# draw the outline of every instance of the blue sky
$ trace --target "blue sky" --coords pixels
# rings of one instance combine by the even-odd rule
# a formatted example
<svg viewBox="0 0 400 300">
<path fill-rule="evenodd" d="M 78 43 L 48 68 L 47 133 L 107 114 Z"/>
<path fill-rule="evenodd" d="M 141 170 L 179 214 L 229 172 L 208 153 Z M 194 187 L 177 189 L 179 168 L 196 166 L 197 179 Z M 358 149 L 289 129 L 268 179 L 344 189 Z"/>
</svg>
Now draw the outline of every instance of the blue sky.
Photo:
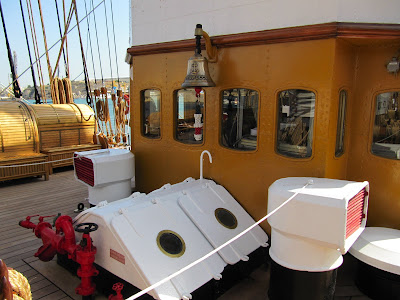
<svg viewBox="0 0 400 300">
<path fill-rule="evenodd" d="M 129 46 L 129 0 L 104 0 L 77 0 L 77 6 L 79 21 L 86 15 L 85 2 L 88 13 L 92 8 L 92 1 L 95 8 L 99 3 L 100 5 L 95 11 L 98 38 L 100 52 L 98 49 L 93 15 L 80 23 L 80 28 L 90 80 L 94 78 L 94 71 L 98 79 L 104 78 L 117 77 L 117 64 L 119 77 L 129 77 L 129 65 L 124 62 L 126 50 Z M 17 53 L 17 71 L 19 75 L 26 70 L 30 64 L 23 25 L 19 0 L 0 0 L 4 15 L 7 33 L 11 49 Z M 59 40 L 60 36 L 55 0 L 41 0 L 42 9 L 48 49 Z M 68 36 L 68 44 L 70 79 L 83 80 L 83 67 L 78 32 L 76 27 Z M 0 83 L 7 85 L 11 83 L 10 70 L 3 28 L 0 28 Z M 38 0 L 30 0 L 32 7 L 40 56 L 44 54 L 45 50 L 38 4 Z M 36 61 L 33 47 L 27 7 L 27 0 L 22 0 L 32 59 Z M 29 69 L 19 80 L 21 88 L 33 84 L 31 72 Z M 51 65 L 53 70 L 56 63 L 60 46 L 60 42 L 49 51 Z M 40 59 L 44 81 L 48 83 L 49 79 L 46 56 Z M 59 73 L 55 76 L 65 77 L 64 61 L 61 55 Z M 62 25 L 63 23 L 63 0 L 57 0 Z M 93 61 L 88 36 L 88 23 L 85 21 L 89 19 L 89 28 L 93 54 Z M 64 0 L 68 16 L 71 0 Z M 113 22 L 111 15 L 111 3 L 112 5 L 116 43 L 114 43 Z M 76 19 L 74 14 L 69 28 L 76 26 Z M 107 12 L 108 36 L 105 16 Z M 110 44 L 111 57 L 109 53 L 108 40 Z M 117 48 L 117 54 L 115 55 L 115 44 Z M 39 82 L 36 71 L 36 82 Z M 101 61 L 102 73 L 100 68 Z"/>
</svg>

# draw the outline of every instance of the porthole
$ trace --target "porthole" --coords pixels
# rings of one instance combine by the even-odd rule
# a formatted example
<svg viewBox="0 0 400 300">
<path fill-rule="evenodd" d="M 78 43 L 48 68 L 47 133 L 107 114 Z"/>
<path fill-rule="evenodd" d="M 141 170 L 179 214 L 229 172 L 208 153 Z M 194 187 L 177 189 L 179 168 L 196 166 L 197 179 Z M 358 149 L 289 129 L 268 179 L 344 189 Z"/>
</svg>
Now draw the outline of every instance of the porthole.
<svg viewBox="0 0 400 300">
<path fill-rule="evenodd" d="M 175 232 L 168 230 L 163 230 L 158 234 L 157 239 L 157 244 L 160 250 L 166 255 L 170 257 L 179 257 L 183 255 L 185 251 L 185 243 L 181 236 Z"/>
<path fill-rule="evenodd" d="M 229 229 L 234 229 L 236 228 L 238 224 L 237 219 L 233 213 L 228 210 L 224 208 L 217 208 L 215 211 L 215 216 L 218 222 L 223 226 Z"/>
</svg>

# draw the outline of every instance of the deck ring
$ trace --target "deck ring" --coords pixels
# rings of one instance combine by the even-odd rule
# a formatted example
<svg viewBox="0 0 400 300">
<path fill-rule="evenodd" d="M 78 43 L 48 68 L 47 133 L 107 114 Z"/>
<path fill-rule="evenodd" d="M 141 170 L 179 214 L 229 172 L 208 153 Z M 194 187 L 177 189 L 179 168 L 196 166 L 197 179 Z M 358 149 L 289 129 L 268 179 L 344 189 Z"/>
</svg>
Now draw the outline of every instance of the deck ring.
<svg viewBox="0 0 400 300">
<path fill-rule="evenodd" d="M 157 237 L 157 244 L 160 250 L 166 255 L 170 257 L 179 257 L 183 255 L 185 251 L 186 248 L 185 243 L 183 239 L 180 235 L 173 231 L 169 230 L 164 230 L 160 232 L 159 233 Z"/>
<path fill-rule="evenodd" d="M 215 217 L 220 224 L 225 227 L 229 229 L 234 229 L 236 228 L 238 224 L 237 219 L 234 214 L 230 211 L 224 208 L 217 208 L 215 211 Z"/>
</svg>

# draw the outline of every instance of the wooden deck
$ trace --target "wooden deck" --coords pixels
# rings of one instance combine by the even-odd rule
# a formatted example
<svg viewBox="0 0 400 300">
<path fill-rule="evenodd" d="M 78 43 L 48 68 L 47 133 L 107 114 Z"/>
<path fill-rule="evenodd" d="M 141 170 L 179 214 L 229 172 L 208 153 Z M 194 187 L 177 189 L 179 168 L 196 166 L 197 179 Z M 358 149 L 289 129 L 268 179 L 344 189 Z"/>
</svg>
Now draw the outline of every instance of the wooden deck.
<svg viewBox="0 0 400 300">
<path fill-rule="evenodd" d="M 33 256 L 42 243 L 30 230 L 20 227 L 17 223 L 29 215 L 53 215 L 59 213 L 75 216 L 74 210 L 79 202 L 85 202 L 84 199 L 87 195 L 87 187 L 75 180 L 73 171 L 69 166 L 57 170 L 51 177 L 49 181 L 39 178 L 27 178 L 0 183 L 0 257 L 9 266 L 24 274 L 28 279 L 31 287 L 34 300 L 51 300 L 82 299 L 74 293 L 74 289 L 79 283 L 79 278 L 58 266 L 55 262 L 43 263 Z M 241 282 L 221 296 L 218 300 L 249 300 L 268 299 L 267 293 L 269 278 L 269 268 L 265 264 L 250 275 L 247 279 Z M 334 300 L 368 300 L 369 298 L 362 294 L 355 286 L 353 280 L 355 259 L 347 253 L 343 266 L 339 268 L 335 296 Z M 102 295 L 97 295 L 95 299 L 107 299 Z"/>
<path fill-rule="evenodd" d="M 23 228 L 18 225 L 19 221 L 25 219 L 25 216 L 39 214 L 42 216 L 53 215 L 59 212 L 63 214 L 67 214 L 72 217 L 75 215 L 74 210 L 79 202 L 83 202 L 85 197 L 87 197 L 87 187 L 75 180 L 72 169 L 65 169 L 55 172 L 51 177 L 51 181 L 46 181 L 41 178 L 28 178 L 4 182 L 0 182 L 0 258 L 4 260 L 8 267 L 12 267 L 26 276 L 31 286 L 33 299 L 49 300 L 70 299 L 74 299 L 69 296 L 59 286 L 55 285 L 53 278 L 47 278 L 40 273 L 33 267 L 38 261 L 34 254 L 42 243 L 30 230 Z M 36 223 L 37 219 L 32 220 Z"/>
</svg>

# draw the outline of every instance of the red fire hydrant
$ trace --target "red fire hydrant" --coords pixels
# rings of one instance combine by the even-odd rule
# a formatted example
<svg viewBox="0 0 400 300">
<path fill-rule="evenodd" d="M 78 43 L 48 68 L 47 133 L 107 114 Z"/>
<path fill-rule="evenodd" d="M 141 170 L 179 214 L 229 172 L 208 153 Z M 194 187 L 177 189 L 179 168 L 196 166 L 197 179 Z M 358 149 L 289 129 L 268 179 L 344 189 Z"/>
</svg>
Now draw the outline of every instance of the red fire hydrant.
<svg viewBox="0 0 400 300">
<path fill-rule="evenodd" d="M 92 277 L 98 275 L 98 271 L 93 265 L 95 258 L 96 248 L 93 244 L 89 233 L 98 229 L 98 225 L 93 223 L 83 223 L 76 226 L 75 231 L 84 233 L 80 244 L 76 244 L 74 228 L 71 217 L 67 216 L 59 216 L 55 222 L 55 227 L 56 231 L 53 230 L 51 224 L 44 221 L 44 218 L 54 216 L 40 216 L 38 224 L 31 222 L 31 218 L 38 215 L 29 216 L 24 220 L 19 222 L 19 225 L 25 228 L 32 229 L 37 237 L 42 239 L 43 244 L 34 255 L 43 261 L 51 261 L 57 253 L 62 254 L 67 254 L 68 258 L 80 264 L 77 274 L 81 279 L 81 283 L 76 289 L 76 293 L 83 296 L 89 296 L 93 294 L 95 290 L 95 285 L 92 281 Z"/>
</svg>

